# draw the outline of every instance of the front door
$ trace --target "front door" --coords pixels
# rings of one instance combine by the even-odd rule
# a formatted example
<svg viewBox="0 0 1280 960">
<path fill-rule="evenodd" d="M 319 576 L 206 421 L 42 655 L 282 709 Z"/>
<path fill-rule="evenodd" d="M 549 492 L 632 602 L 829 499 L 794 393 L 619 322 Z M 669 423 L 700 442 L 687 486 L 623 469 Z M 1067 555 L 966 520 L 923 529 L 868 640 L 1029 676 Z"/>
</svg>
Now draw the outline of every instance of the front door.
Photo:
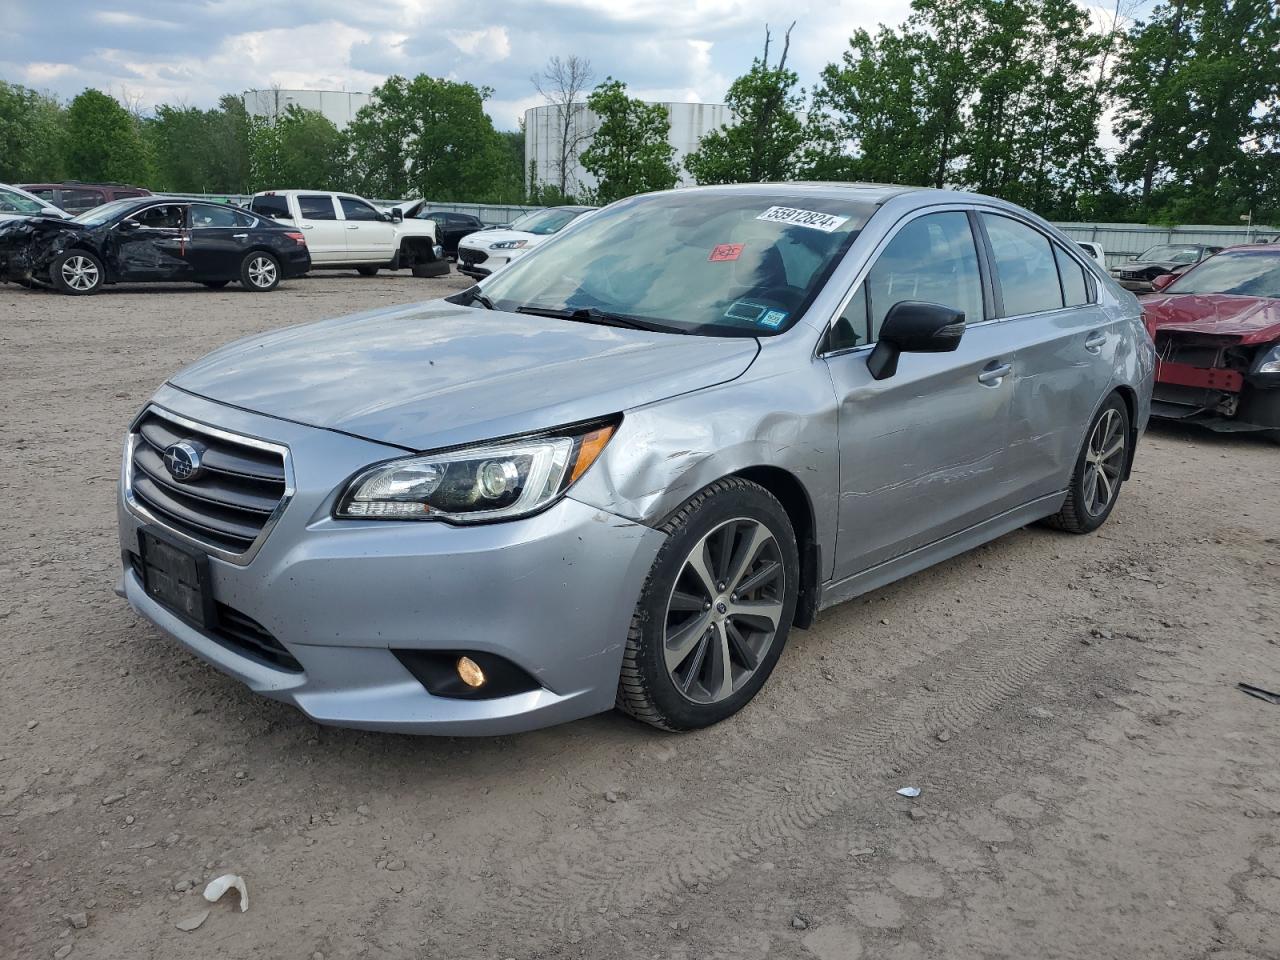
<svg viewBox="0 0 1280 960">
<path fill-rule="evenodd" d="M 384 215 L 366 202 L 357 198 L 343 196 L 338 198 L 345 222 L 348 260 L 381 263 L 389 263 L 395 252 L 396 231 L 394 225 L 386 219 Z"/>
<path fill-rule="evenodd" d="M 840 454 L 840 502 L 833 577 L 843 579 L 977 524 L 1009 507 L 1005 493 L 1013 360 L 997 320 L 993 320 L 971 218 L 963 209 L 922 214 L 901 224 L 887 242 L 836 324 L 826 360 L 836 392 Z M 907 300 L 934 302 L 965 311 L 967 327 L 955 353 L 901 355 L 896 373 L 884 380 L 872 379 L 866 361 L 886 313 L 895 303 Z"/>
<path fill-rule="evenodd" d="M 314 264 L 341 263 L 348 261 L 345 223 L 339 219 L 334 198 L 331 194 L 296 194 L 298 209 L 297 224 L 305 233 L 307 246 Z"/>
<path fill-rule="evenodd" d="M 122 280 L 152 281 L 189 279 L 193 271 L 186 257 L 189 236 L 186 204 L 162 203 L 148 207 L 129 216 L 114 228 L 115 270 L 117 277 Z"/>
</svg>

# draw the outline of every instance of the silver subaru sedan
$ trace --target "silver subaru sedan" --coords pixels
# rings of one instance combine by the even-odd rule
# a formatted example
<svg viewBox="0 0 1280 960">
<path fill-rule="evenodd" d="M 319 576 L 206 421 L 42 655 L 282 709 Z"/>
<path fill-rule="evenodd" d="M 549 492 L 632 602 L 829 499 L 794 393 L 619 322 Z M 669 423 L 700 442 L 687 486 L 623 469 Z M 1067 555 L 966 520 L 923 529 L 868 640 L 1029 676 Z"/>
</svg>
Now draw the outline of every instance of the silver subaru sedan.
<svg viewBox="0 0 1280 960">
<path fill-rule="evenodd" d="M 1097 529 L 1113 510 L 1148 418 L 1155 356 L 1137 301 L 1050 224 L 1008 203 L 965 193 L 871 185 L 773 184 L 687 189 L 633 197 L 591 214 L 500 274 L 451 298 L 287 328 L 231 344 L 190 365 L 161 387 L 128 429 L 118 510 L 123 572 L 119 591 L 138 612 L 213 666 L 322 723 L 403 732 L 488 735 L 526 730 L 617 708 L 668 731 L 704 727 L 737 713 L 765 684 L 793 627 L 808 627 L 820 611 L 1036 521 L 1078 535 Z"/>
</svg>

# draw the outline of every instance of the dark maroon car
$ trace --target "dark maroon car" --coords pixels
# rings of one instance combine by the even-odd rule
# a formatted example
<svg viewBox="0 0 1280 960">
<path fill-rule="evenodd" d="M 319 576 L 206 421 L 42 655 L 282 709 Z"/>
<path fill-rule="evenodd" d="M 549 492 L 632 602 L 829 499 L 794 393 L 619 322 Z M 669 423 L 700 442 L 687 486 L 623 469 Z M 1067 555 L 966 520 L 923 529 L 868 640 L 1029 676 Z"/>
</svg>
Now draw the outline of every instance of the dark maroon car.
<svg viewBox="0 0 1280 960">
<path fill-rule="evenodd" d="M 20 185 L 23 189 L 65 211 L 70 214 L 76 215 L 113 200 L 149 196 L 151 192 L 143 188 L 119 184 L 98 184 L 69 181 L 61 183 L 27 184 Z"/>
<path fill-rule="evenodd" d="M 1158 356 L 1152 416 L 1195 422 L 1219 431 L 1262 431 L 1280 443 L 1280 244 L 1231 247 L 1169 282 L 1158 284 L 1160 292 L 1143 300 L 1145 322 L 1155 342 Z"/>
</svg>

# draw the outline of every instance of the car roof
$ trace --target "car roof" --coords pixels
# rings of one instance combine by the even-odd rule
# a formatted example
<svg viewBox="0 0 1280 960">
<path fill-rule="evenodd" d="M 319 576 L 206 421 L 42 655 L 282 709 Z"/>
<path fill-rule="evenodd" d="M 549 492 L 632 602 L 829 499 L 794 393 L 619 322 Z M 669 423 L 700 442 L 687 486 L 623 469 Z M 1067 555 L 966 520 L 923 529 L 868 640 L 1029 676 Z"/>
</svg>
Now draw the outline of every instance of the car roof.
<svg viewBox="0 0 1280 960">
<path fill-rule="evenodd" d="M 1266 254 L 1280 256 L 1280 242 L 1274 243 L 1262 243 L 1242 244 L 1225 247 L 1220 249 L 1219 253 L 1225 253 L 1230 252 L 1234 253 L 1241 252 L 1245 253 Z"/>
</svg>

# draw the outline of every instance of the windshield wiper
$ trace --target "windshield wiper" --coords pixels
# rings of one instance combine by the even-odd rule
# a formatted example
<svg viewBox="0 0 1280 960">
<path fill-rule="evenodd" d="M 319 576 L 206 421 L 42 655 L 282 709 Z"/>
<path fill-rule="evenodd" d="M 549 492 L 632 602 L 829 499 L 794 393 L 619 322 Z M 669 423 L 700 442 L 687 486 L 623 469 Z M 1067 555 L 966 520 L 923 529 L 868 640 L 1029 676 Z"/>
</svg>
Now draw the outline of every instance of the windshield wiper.
<svg viewBox="0 0 1280 960">
<path fill-rule="evenodd" d="M 604 311 L 594 307 L 567 308 L 563 309 L 524 305 L 516 308 L 516 312 L 560 319 L 655 332 L 674 333 L 684 334 L 686 331 L 673 326 L 626 314 Z"/>
<path fill-rule="evenodd" d="M 454 296 L 443 298 L 449 302 L 461 305 L 467 305 L 478 302 L 488 310 L 496 309 L 491 300 L 482 293 L 479 285 L 475 285 Z"/>
</svg>

